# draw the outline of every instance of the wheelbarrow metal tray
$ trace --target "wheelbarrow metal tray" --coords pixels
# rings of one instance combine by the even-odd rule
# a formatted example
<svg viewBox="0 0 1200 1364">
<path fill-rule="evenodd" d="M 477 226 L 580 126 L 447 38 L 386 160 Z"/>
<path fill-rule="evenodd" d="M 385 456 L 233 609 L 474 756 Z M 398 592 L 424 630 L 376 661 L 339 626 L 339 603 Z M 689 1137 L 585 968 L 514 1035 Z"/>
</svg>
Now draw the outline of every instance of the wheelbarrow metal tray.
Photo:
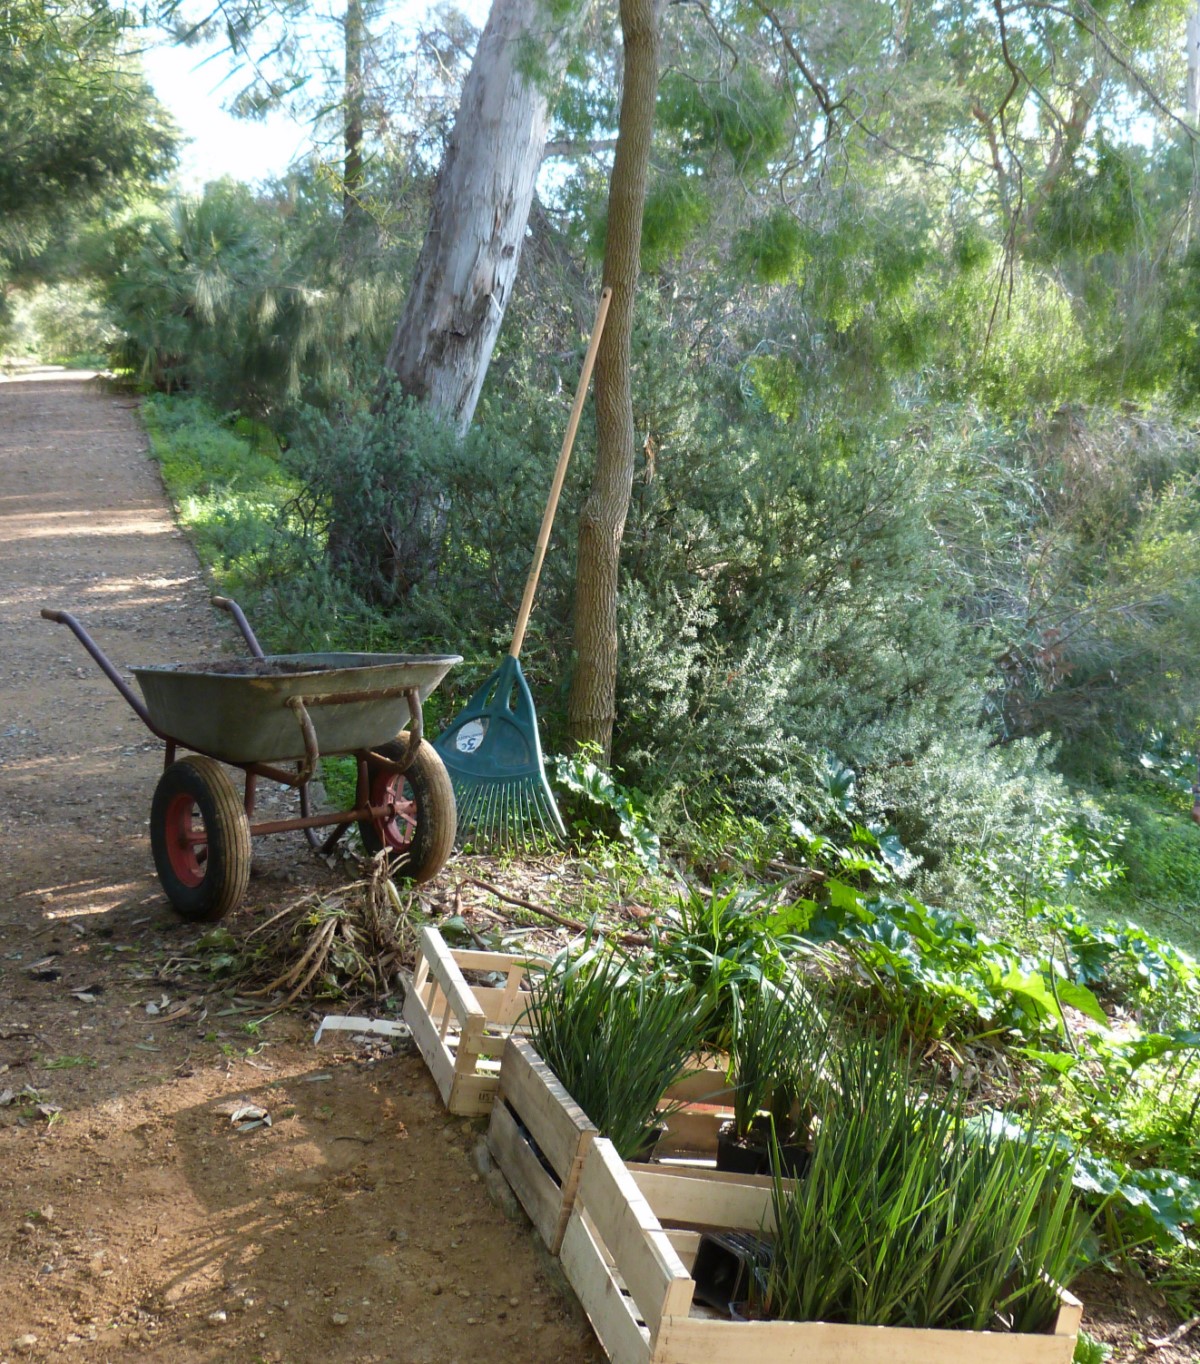
<svg viewBox="0 0 1200 1364">
<path fill-rule="evenodd" d="M 374 748 L 393 739 L 409 723 L 410 711 L 404 694 L 379 697 L 378 693 L 415 687 L 423 702 L 461 657 L 370 653 L 308 653 L 268 656 L 260 662 L 212 665 L 215 670 L 174 666 L 133 668 L 154 727 L 177 743 L 229 763 L 270 763 L 305 758 L 303 733 L 296 713 L 286 704 L 292 697 L 304 698 L 323 755 Z"/>
</svg>

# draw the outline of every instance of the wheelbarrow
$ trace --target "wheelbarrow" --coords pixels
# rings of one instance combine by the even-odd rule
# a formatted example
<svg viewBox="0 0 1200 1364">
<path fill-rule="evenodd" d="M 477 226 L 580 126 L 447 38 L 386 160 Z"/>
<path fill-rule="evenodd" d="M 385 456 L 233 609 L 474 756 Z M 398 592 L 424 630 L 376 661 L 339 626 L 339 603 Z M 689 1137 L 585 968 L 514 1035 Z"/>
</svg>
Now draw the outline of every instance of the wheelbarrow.
<svg viewBox="0 0 1200 1364">
<path fill-rule="evenodd" d="M 214 596 L 212 605 L 231 613 L 249 648 L 250 659 L 208 664 L 132 668 L 145 700 L 141 700 L 74 615 L 44 608 L 42 617 L 68 626 L 148 729 L 165 743 L 164 769 L 153 795 L 150 818 L 151 847 L 159 880 L 174 909 L 188 921 L 216 921 L 238 906 L 249 883 L 252 836 L 302 829 L 311 847 L 328 854 L 355 823 L 369 854 L 387 850 L 395 872 L 420 883 L 438 873 L 453 847 L 457 823 L 453 788 L 439 755 L 423 737 L 422 703 L 461 656 L 353 653 L 264 654 L 238 603 Z M 352 754 L 357 760 L 356 800 L 352 809 L 313 814 L 309 789 L 321 755 Z M 300 817 L 255 821 L 256 783 L 262 777 L 299 791 Z M 244 772 L 244 791 L 239 793 L 226 767 Z"/>
</svg>

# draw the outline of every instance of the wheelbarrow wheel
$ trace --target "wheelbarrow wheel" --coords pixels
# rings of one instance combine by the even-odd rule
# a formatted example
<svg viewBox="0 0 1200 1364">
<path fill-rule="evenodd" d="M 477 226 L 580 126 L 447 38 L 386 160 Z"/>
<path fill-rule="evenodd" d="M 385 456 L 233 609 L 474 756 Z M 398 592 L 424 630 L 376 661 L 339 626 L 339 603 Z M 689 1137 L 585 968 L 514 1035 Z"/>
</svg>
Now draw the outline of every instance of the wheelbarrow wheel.
<svg viewBox="0 0 1200 1364">
<path fill-rule="evenodd" d="M 374 806 L 392 805 L 392 815 L 378 820 L 360 820 L 358 826 L 365 850 L 373 855 L 387 848 L 395 873 L 418 884 L 431 879 L 443 866 L 452 850 L 456 833 L 456 808 L 452 783 L 437 751 L 426 741 L 422 741 L 409 768 L 403 773 L 391 772 L 377 764 L 369 764 L 370 803 Z M 399 760 L 407 749 L 407 734 L 401 734 L 396 742 L 382 745 L 376 750 L 384 758 Z"/>
<path fill-rule="evenodd" d="M 152 850 L 159 879 L 174 909 L 183 919 L 199 922 L 219 920 L 240 904 L 248 885 L 251 865 L 250 829 L 241 798 L 225 769 L 215 759 L 191 754 L 168 767 L 160 778 L 153 799 L 150 824 Z"/>
</svg>

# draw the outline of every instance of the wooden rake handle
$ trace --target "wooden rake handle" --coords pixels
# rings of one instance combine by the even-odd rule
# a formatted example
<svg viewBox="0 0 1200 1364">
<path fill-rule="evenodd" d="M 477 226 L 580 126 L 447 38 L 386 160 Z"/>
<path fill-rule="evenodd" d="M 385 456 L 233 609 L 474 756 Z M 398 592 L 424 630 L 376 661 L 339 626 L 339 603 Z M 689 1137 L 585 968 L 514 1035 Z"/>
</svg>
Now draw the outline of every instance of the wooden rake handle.
<svg viewBox="0 0 1200 1364">
<path fill-rule="evenodd" d="M 530 572 L 524 590 L 509 651 L 510 657 L 519 658 L 556 511 L 596 356 L 612 296 L 612 286 L 606 286 L 602 291 L 593 330 L 585 356 L 571 412 L 543 517 Z"/>
</svg>

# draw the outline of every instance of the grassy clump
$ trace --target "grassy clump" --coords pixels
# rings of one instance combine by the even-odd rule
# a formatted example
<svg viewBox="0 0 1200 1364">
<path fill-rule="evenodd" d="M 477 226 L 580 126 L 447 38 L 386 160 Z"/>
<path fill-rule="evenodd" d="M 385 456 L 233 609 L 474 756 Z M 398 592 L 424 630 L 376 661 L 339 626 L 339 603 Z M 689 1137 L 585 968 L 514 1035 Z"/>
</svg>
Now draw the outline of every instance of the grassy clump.
<svg viewBox="0 0 1200 1364">
<path fill-rule="evenodd" d="M 590 948 L 579 955 L 564 953 L 534 978 L 530 1006 L 530 1036 L 536 1050 L 624 1160 L 635 1157 L 656 1127 L 659 1102 L 668 1086 L 683 1075 L 700 1036 L 706 1003 L 689 985 L 675 982 L 660 971 L 646 971 L 612 948 Z"/>
<path fill-rule="evenodd" d="M 778 1231 L 773 1258 L 762 1276 L 763 1307 L 779 1318 L 908 1327 L 1037 1331 L 1048 1323 L 1058 1303 L 1054 1283 L 1065 1283 L 1078 1268 L 1085 1222 L 1075 1209 L 1068 1156 L 1030 1132 L 1018 1141 L 992 1141 L 970 1122 L 960 1096 L 938 1103 L 920 1091 L 914 1066 L 895 1031 L 884 1038 L 852 1041 L 835 1059 L 833 1083 L 826 1092 L 807 1177 L 795 1183 L 776 1182 L 774 1204 Z"/>
<path fill-rule="evenodd" d="M 142 405 L 142 414 L 150 439 L 152 454 L 159 464 L 166 489 L 176 507 L 180 522 L 190 532 L 201 560 L 227 589 L 238 590 L 259 581 L 275 547 L 283 507 L 294 495 L 297 487 L 281 464 L 274 441 L 262 427 L 248 422 L 222 420 L 202 400 L 152 397 Z"/>
</svg>

